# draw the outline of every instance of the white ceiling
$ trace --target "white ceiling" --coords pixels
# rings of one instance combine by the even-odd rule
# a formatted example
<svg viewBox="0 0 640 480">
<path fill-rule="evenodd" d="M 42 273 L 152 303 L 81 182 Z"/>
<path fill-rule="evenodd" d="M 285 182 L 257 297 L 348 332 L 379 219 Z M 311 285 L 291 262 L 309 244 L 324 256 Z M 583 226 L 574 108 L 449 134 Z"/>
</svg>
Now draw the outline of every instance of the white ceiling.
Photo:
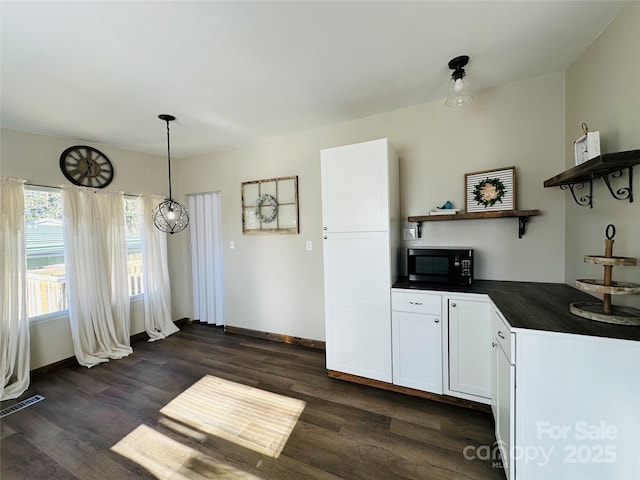
<svg viewBox="0 0 640 480">
<path fill-rule="evenodd" d="M 169 112 L 178 118 L 171 126 L 172 155 L 182 157 L 211 152 L 444 98 L 450 71 L 446 65 L 451 58 L 465 53 L 471 57 L 466 73 L 477 90 L 565 70 L 582 53 L 627 2 L 605 1 L 366 1 L 354 2 L 300 1 L 295 2 L 247 1 L 42 2 L 2 0 L 0 4 L 1 26 L 1 125 L 6 128 L 66 137 L 162 155 L 166 152 L 166 128 L 156 115 Z"/>
</svg>

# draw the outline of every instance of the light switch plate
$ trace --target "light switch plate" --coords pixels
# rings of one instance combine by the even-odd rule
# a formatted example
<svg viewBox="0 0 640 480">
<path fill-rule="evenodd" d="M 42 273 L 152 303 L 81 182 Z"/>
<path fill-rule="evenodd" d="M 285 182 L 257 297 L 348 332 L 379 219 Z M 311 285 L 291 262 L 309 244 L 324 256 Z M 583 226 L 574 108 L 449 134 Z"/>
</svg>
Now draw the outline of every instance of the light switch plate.
<svg viewBox="0 0 640 480">
<path fill-rule="evenodd" d="M 414 227 L 410 227 L 408 228 L 404 228 L 403 231 L 403 240 L 416 240 L 416 228 Z"/>
</svg>

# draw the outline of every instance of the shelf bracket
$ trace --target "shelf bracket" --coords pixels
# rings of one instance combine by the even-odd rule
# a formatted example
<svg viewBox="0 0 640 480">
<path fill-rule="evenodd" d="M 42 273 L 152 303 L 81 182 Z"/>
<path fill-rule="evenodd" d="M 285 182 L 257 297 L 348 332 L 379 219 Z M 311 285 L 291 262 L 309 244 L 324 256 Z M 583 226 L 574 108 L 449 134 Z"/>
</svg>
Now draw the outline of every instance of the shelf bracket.
<svg viewBox="0 0 640 480">
<path fill-rule="evenodd" d="M 630 203 L 633 203 L 633 190 L 632 186 L 633 174 L 633 167 L 628 167 L 628 187 L 624 187 L 614 191 L 613 187 L 611 185 L 610 181 L 610 177 L 615 178 L 622 176 L 622 170 L 617 170 L 604 175 L 602 177 L 610 192 L 613 197 L 618 200 L 626 200 L 628 199 Z"/>
<path fill-rule="evenodd" d="M 589 193 L 582 195 L 578 198 L 576 194 L 576 190 L 582 190 L 585 186 L 585 182 L 577 183 L 575 184 L 573 183 L 563 184 L 559 187 L 563 190 L 569 189 L 572 195 L 574 200 L 578 205 L 583 206 L 588 206 L 593 209 L 593 204 L 592 200 L 593 196 L 593 180 L 589 178 L 588 182 L 589 188 Z"/>
<path fill-rule="evenodd" d="M 522 216 L 518 217 L 518 238 L 521 239 L 524 235 L 526 232 L 526 224 L 528 221 L 530 217 L 528 216 Z"/>
<path fill-rule="evenodd" d="M 422 232 L 422 222 L 416 222 L 417 232 L 417 238 L 421 238 Z"/>
</svg>

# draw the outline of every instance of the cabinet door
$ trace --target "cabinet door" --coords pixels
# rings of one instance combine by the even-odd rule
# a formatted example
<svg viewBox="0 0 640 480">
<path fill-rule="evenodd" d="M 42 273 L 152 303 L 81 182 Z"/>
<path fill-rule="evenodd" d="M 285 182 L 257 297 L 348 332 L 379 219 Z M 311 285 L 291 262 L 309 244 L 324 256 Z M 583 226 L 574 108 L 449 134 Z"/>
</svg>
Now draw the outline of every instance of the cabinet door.
<svg viewBox="0 0 640 480">
<path fill-rule="evenodd" d="M 515 387 L 515 368 L 509 361 L 506 354 L 500 345 L 496 343 L 496 378 L 496 420 L 495 418 L 496 437 L 500 452 L 507 480 L 514 478 L 513 473 L 513 466 L 511 455 L 511 447 L 513 439 L 513 431 L 515 426 L 514 411 Z"/>
<path fill-rule="evenodd" d="M 441 321 L 440 316 L 393 311 L 392 316 L 393 362 L 393 384 L 413 388 L 438 394 L 442 394 L 442 346 Z"/>
<path fill-rule="evenodd" d="M 324 266 L 326 345 L 327 369 L 388 382 L 392 382 L 391 339 L 391 317 L 390 296 L 391 280 L 389 260 L 389 234 L 381 232 L 360 233 L 327 233 L 323 242 Z"/>
<path fill-rule="evenodd" d="M 322 211 L 323 227 L 327 232 L 389 231 L 389 150 L 387 138 L 359 144 L 321 150 Z"/>
<path fill-rule="evenodd" d="M 490 383 L 491 400 L 490 404 L 497 430 L 497 358 L 499 351 L 499 346 L 495 339 L 492 339 L 491 344 L 491 363 L 490 370 L 491 368 Z"/>
<path fill-rule="evenodd" d="M 491 394 L 490 390 L 491 344 L 490 336 L 491 326 L 491 304 L 487 301 L 476 301 L 453 299 L 449 299 L 448 304 L 449 370 L 449 389 L 453 391 L 481 397 L 488 400 Z"/>
</svg>

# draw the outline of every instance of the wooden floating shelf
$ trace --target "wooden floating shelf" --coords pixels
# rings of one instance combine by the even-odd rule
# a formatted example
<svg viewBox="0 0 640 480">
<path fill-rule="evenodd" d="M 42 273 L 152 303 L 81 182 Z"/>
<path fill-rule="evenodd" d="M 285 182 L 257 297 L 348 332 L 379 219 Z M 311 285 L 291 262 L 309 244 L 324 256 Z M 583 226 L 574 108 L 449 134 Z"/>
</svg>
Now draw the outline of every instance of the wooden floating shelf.
<svg viewBox="0 0 640 480">
<path fill-rule="evenodd" d="M 504 210 L 502 211 L 496 211 L 461 213 L 449 215 L 436 215 L 414 216 L 407 217 L 409 222 L 417 222 L 419 227 L 418 230 L 418 237 L 421 237 L 421 223 L 427 221 L 443 221 L 466 220 L 482 219 L 501 218 L 519 218 L 519 239 L 525 234 L 525 225 L 529 218 L 533 216 L 537 216 L 541 214 L 540 210 Z"/>
<path fill-rule="evenodd" d="M 593 207 L 593 179 L 602 178 L 613 197 L 619 200 L 628 200 L 633 203 L 633 166 L 640 164 L 640 149 L 621 152 L 603 154 L 599 156 L 563 172 L 544 181 L 544 188 L 558 186 L 564 189 L 569 189 L 577 205 Z M 610 177 L 621 177 L 623 169 L 628 169 L 628 186 L 616 190 L 611 184 Z M 582 194 L 582 189 L 588 185 L 588 193 Z"/>
</svg>

